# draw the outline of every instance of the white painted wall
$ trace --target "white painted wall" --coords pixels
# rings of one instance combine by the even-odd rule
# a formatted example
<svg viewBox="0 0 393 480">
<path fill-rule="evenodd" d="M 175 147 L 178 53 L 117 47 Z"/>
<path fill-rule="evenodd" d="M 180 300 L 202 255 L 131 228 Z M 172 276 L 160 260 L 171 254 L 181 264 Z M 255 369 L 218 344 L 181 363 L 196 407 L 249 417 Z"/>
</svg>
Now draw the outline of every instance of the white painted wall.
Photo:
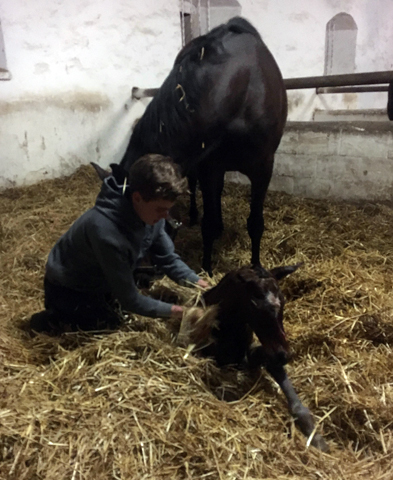
<svg viewBox="0 0 393 480">
<path fill-rule="evenodd" d="M 180 21 L 177 1 L 157 0 L 13 0 L 0 3 L 0 14 L 5 43 L 8 67 L 13 80 L 0 82 L 0 187 L 33 183 L 38 180 L 70 173 L 82 164 L 97 161 L 105 166 L 120 159 L 126 145 L 133 120 L 143 112 L 143 103 L 130 103 L 130 92 L 133 85 L 158 85 L 163 81 L 171 67 L 176 53 L 181 46 Z"/>
<path fill-rule="evenodd" d="M 147 100 L 131 103 L 130 87 L 158 87 L 166 77 L 181 46 L 180 0 L 4 0 L 0 5 L 0 13 L 8 65 L 13 78 L 9 81 L 0 81 L 0 188 L 35 182 L 40 179 L 71 173 L 80 165 L 95 161 L 105 166 L 120 159 L 126 147 L 132 123 L 142 113 Z M 275 57 L 285 77 L 322 75 L 324 67 L 326 23 L 337 13 L 344 11 L 352 15 L 358 26 L 357 71 L 393 70 L 393 0 L 239 0 L 243 15 L 255 25 Z M 386 94 L 328 95 L 316 97 L 314 90 L 289 91 L 290 105 L 289 120 L 311 120 L 315 108 L 386 108 Z"/>
<path fill-rule="evenodd" d="M 323 75 L 325 52 L 325 37 L 326 25 L 331 18 L 342 11 L 352 15 L 358 27 L 356 61 L 356 72 L 367 72 L 393 70 L 393 0 L 245 0 L 241 0 L 242 8 L 242 15 L 252 21 L 261 34 L 265 42 L 275 57 L 285 78 Z M 289 120 L 311 120 L 315 108 L 326 109 L 386 108 L 387 100 L 387 93 L 374 93 L 321 95 L 317 96 L 314 89 L 289 91 Z"/>
</svg>

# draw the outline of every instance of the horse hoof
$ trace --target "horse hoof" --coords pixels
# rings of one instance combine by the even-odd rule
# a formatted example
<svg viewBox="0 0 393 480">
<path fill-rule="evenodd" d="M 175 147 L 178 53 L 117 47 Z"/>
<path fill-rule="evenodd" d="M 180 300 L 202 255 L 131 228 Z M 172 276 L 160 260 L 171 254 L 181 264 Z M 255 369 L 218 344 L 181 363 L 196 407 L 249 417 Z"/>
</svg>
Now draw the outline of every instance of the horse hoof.
<svg viewBox="0 0 393 480">
<path fill-rule="evenodd" d="M 308 438 L 312 436 L 308 443 L 318 449 L 324 452 L 328 452 L 329 448 L 326 442 L 323 438 L 319 433 L 315 432 L 315 426 L 313 418 L 308 408 L 301 405 L 293 409 L 292 413 L 295 418 L 295 423 L 302 433 Z"/>
<path fill-rule="evenodd" d="M 328 453 L 329 451 L 329 447 L 325 440 L 324 439 L 319 433 L 315 433 L 311 440 L 310 444 L 314 447 L 321 451 L 325 453 Z"/>
</svg>

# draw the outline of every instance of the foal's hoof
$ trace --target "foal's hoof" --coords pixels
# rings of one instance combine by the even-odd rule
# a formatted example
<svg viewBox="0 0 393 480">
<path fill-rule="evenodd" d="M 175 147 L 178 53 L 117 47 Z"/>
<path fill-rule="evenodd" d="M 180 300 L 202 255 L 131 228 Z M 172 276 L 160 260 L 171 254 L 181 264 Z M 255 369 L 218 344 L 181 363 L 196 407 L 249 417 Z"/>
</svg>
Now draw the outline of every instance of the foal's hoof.
<svg viewBox="0 0 393 480">
<path fill-rule="evenodd" d="M 302 405 L 295 408 L 291 412 L 295 419 L 295 423 L 300 430 L 308 439 L 311 437 L 309 444 L 318 449 L 324 452 L 328 452 L 329 448 L 326 442 L 320 434 L 315 431 L 315 424 L 311 413 L 308 408 Z"/>
<path fill-rule="evenodd" d="M 323 452 L 328 453 L 329 451 L 329 447 L 325 440 L 324 439 L 319 433 L 315 433 L 315 434 L 312 438 L 310 444 L 314 447 Z"/>
</svg>

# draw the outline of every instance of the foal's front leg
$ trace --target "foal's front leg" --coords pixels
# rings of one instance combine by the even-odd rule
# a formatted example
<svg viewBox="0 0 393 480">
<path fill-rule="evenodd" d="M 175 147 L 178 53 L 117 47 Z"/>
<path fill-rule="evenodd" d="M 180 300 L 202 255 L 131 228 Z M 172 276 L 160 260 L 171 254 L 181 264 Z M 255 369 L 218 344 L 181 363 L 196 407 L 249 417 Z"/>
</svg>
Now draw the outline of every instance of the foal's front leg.
<svg viewBox="0 0 393 480">
<path fill-rule="evenodd" d="M 288 407 L 291 414 L 294 417 L 295 423 L 302 433 L 308 438 L 312 435 L 310 443 L 315 447 L 323 452 L 327 452 L 329 449 L 328 445 L 320 434 L 316 432 L 314 420 L 311 413 L 308 408 L 303 405 L 292 385 L 283 367 L 272 368 L 266 367 L 269 372 L 279 385 L 287 399 L 288 403 Z"/>
</svg>

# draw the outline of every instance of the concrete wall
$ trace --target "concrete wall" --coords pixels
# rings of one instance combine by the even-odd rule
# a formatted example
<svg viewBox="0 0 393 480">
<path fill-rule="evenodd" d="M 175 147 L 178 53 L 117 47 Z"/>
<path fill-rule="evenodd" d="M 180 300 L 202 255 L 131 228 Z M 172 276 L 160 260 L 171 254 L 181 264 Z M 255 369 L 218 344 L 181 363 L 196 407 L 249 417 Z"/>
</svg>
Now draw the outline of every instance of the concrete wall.
<svg viewBox="0 0 393 480">
<path fill-rule="evenodd" d="M 288 123 L 281 142 L 275 156 L 275 163 L 269 190 L 280 191 L 303 197 L 351 200 L 393 200 L 393 124 L 388 122 L 292 122 Z M 227 181 L 249 184 L 248 178 L 237 172 L 230 172 L 225 175 Z"/>
<path fill-rule="evenodd" d="M 343 122 L 331 123 L 292 122 L 288 125 L 276 156 L 274 172 L 270 187 L 273 190 L 283 191 L 291 194 L 308 197 L 354 200 L 393 200 L 393 125 L 387 122 L 357 122 L 349 123 Z"/>
<path fill-rule="evenodd" d="M 73 172 L 79 165 L 95 160 L 105 166 L 114 161 L 119 161 L 125 149 L 133 120 L 142 113 L 147 102 L 130 103 L 130 93 L 133 85 L 156 85 L 162 83 L 173 63 L 175 54 L 181 46 L 179 11 L 177 1 L 157 0 L 36 0 L 13 0 L 0 3 L 0 14 L 6 51 L 8 68 L 12 75 L 12 80 L 0 82 L 0 187 L 19 185 Z"/>
</svg>

